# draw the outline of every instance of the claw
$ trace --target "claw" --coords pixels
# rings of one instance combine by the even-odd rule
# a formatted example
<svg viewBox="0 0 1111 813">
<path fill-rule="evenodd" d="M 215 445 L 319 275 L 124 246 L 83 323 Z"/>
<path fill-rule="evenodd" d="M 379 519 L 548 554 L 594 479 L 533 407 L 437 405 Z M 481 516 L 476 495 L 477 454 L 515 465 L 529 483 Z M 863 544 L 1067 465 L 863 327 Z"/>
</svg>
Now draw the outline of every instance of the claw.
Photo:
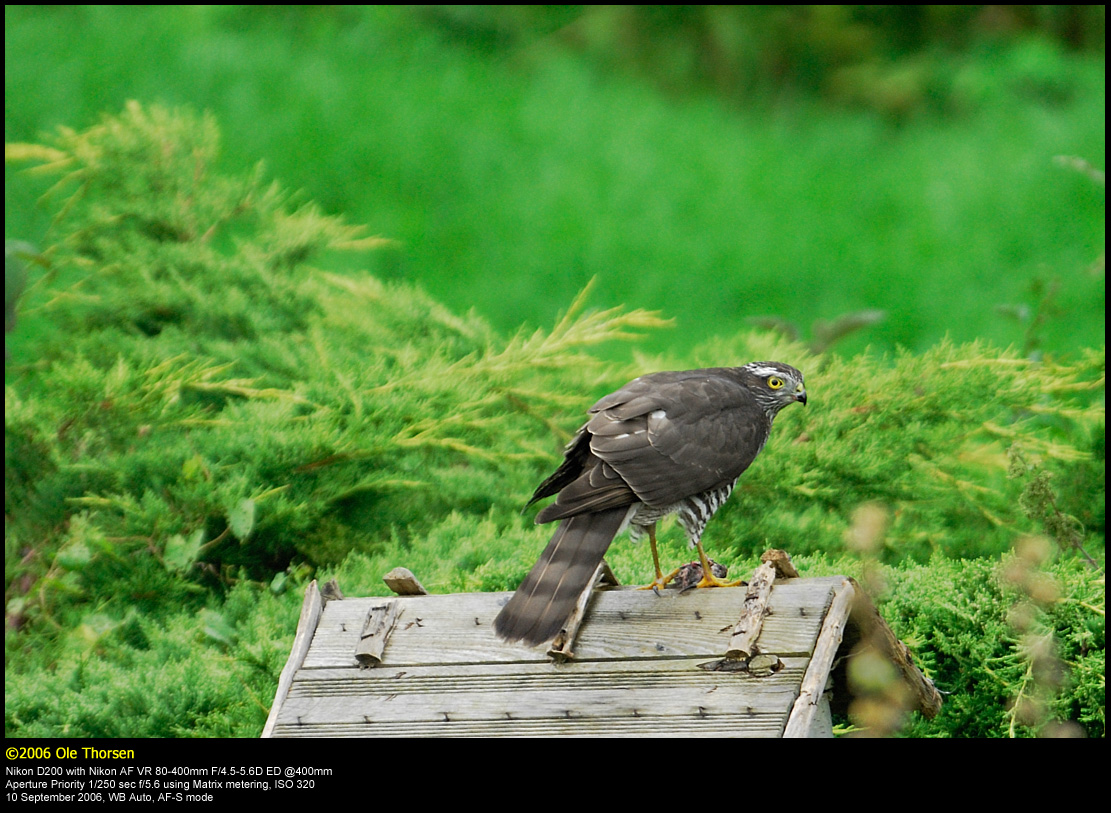
<svg viewBox="0 0 1111 813">
<path fill-rule="evenodd" d="M 729 581 L 723 579 L 727 572 L 726 568 L 708 559 L 700 543 L 697 546 L 702 573 L 701 581 L 692 586 L 696 589 L 715 587 L 733 587 L 746 583 L 741 579 Z M 715 569 L 721 573 L 721 578 L 714 573 Z"/>
<path fill-rule="evenodd" d="M 660 590 L 665 589 L 669 583 L 673 581 L 680 572 L 681 568 L 674 569 L 669 575 L 664 576 L 657 566 L 656 574 L 656 578 L 648 584 L 638 587 L 639 590 L 652 590 L 658 595 Z"/>
<path fill-rule="evenodd" d="M 696 589 L 714 587 L 732 587 L 744 585 L 746 583 L 740 579 L 734 580 L 727 580 L 719 579 L 711 573 L 704 573 L 703 578 L 693 587 Z"/>
</svg>

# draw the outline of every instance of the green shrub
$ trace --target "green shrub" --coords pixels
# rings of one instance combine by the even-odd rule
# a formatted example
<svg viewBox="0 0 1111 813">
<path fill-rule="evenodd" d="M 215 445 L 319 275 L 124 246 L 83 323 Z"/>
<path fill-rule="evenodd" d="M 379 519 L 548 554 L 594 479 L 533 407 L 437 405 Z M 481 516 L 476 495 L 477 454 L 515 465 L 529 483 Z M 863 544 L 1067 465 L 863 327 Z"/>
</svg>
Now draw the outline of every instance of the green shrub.
<svg viewBox="0 0 1111 813">
<path fill-rule="evenodd" d="M 1019 553 L 998 560 L 934 557 L 927 566 L 887 571 L 888 597 L 880 610 L 946 697 L 939 716 L 933 721 L 916 719 L 906 733 L 919 736 L 989 737 L 1042 735 L 1057 736 L 1105 736 L 1105 590 L 1103 576 L 1073 557 L 1050 563 L 1024 556 L 1028 546 L 1019 545 Z"/>
<path fill-rule="evenodd" d="M 418 534 L 434 516 L 456 507 L 481 512 L 518 506 L 547 451 L 535 434 L 572 399 L 562 394 L 588 390 L 599 367 L 581 348 L 659 320 L 643 312 L 581 314 L 581 300 L 552 333 L 501 339 L 476 317 L 456 317 L 408 285 L 385 285 L 369 277 L 340 277 L 309 267 L 308 261 L 328 249 L 366 249 L 381 244 L 260 178 L 225 177 L 215 167 L 218 137 L 211 119 L 135 105 L 84 133 L 63 133 L 50 147 L 24 148 L 66 174 L 62 182 L 75 187 L 63 201 L 51 250 L 52 277 L 30 295 L 28 310 L 55 321 L 54 335 L 23 352 L 35 360 L 18 368 L 6 393 L 6 498 L 16 509 L 8 530 L 9 546 L 43 540 L 29 569 L 61 571 L 100 600 L 127 602 L 144 593 L 165 594 L 165 579 L 241 566 L 266 579 L 296 557 L 318 564 L 341 559 L 349 550 L 370 547 L 399 527 Z M 520 483 L 516 493 L 496 485 L 505 481 Z"/>
<path fill-rule="evenodd" d="M 711 553 L 728 564 L 776 545 L 804 557 L 813 572 L 852 569 L 850 554 L 889 566 L 889 615 L 943 688 L 961 683 L 942 729 L 951 734 L 1026 734 L 1044 729 L 1006 710 L 1035 695 L 1046 714 L 1102 735 L 1102 614 L 1102 587 L 1071 552 L 1080 547 L 1103 559 L 1102 468 L 1104 351 L 1092 350 L 1071 361 L 1032 361 L 980 344 L 941 344 L 927 353 L 886 358 L 817 356 L 773 334 L 747 333 L 702 347 L 691 359 L 639 359 L 635 369 L 593 357 L 590 347 L 662 322 L 648 312 L 584 311 L 585 291 L 551 331 L 501 337 L 476 315 L 454 315 L 414 287 L 324 271 L 331 251 L 374 249 L 383 243 L 263 179 L 261 168 L 243 177 L 219 171 L 217 127 L 209 117 L 135 105 L 82 133 L 63 131 L 48 145 L 8 145 L 8 156 L 34 159 L 63 177 L 47 199 L 58 209 L 44 255 L 49 271 L 30 282 L 19 303 L 20 321 L 5 382 L 6 613 L 6 731 L 14 736 L 256 735 L 265 717 L 308 576 L 337 574 L 349 595 L 384 592 L 379 576 L 395 565 L 410 566 L 433 591 L 511 589 L 530 566 L 551 529 L 531 529 L 519 510 L 595 397 L 646 370 L 779 358 L 805 369 L 811 401 L 780 416 L 772 440 L 705 537 Z M 1008 614 L 1021 589 L 999 579 L 998 557 L 1029 534 L 1050 534 L 1068 554 L 1044 567 L 1061 586 L 1059 602 L 1036 605 L 1035 620 L 1020 631 Z M 1044 690 L 1022 648 L 1039 630 L 1076 679 Z M 649 577 L 647 552 L 619 541 L 609 557 L 624 582 Z M 866 551 L 854 542 L 860 505 L 874 505 L 887 519 Z M 679 534 L 666 532 L 662 550 L 672 563 L 689 556 Z"/>
</svg>

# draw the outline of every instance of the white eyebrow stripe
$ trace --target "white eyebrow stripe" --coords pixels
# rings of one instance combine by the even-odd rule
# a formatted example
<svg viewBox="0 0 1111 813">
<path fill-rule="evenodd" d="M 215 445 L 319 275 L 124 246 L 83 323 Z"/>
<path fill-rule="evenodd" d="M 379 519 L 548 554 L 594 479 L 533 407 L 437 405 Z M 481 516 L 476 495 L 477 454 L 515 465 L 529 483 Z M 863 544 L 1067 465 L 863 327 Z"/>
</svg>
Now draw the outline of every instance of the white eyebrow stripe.
<svg viewBox="0 0 1111 813">
<path fill-rule="evenodd" d="M 783 375 L 780 371 L 773 367 L 759 366 L 750 366 L 749 369 L 755 374 L 760 376 Z"/>
</svg>

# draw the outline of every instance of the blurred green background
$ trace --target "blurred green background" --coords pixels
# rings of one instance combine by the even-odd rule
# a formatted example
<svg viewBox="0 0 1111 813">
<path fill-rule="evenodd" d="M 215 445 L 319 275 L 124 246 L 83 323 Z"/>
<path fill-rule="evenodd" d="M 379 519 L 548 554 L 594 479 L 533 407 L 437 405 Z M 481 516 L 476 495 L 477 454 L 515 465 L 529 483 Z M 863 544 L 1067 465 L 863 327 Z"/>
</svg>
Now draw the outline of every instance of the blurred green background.
<svg viewBox="0 0 1111 813">
<path fill-rule="evenodd" d="M 457 312 L 473 308 L 504 332 L 550 324 L 590 278 L 598 278 L 592 305 L 654 308 L 675 319 L 675 329 L 653 332 L 641 349 L 682 353 L 710 336 L 731 334 L 754 318 L 771 317 L 809 340 L 817 321 L 877 308 L 887 317 L 840 342 L 837 350 L 927 348 L 947 334 L 960 341 L 982 337 L 1026 351 L 1061 354 L 1100 343 L 1104 334 L 1104 191 L 1099 183 L 1054 156 L 1073 156 L 1104 167 L 1104 6 L 774 6 L 70 7 L 6 6 L 5 140 L 31 141 L 60 125 L 83 128 L 132 99 L 213 111 L 224 133 L 224 161 L 233 169 L 264 159 L 271 174 L 327 208 L 399 242 L 370 259 L 378 277 L 415 281 Z M 48 224 L 36 201 L 49 182 L 6 171 L 6 236 L 40 242 Z M 21 332 L 34 336 L 34 318 L 21 322 Z"/>
<path fill-rule="evenodd" d="M 913 730 L 925 736 L 1027 736 L 1068 721 L 1074 734 L 1105 735 L 1104 577 L 1070 549 L 1102 563 L 1105 531 L 1104 316 L 1104 6 L 162 6 L 5 7 L 7 144 L 48 141 L 53 148 L 8 147 L 5 236 L 45 249 L 45 258 L 7 244 L 6 307 L 22 287 L 6 372 L 6 735 L 11 736 L 257 736 L 289 649 L 305 582 L 335 576 L 349 595 L 383 594 L 382 572 L 410 566 L 434 592 L 507 589 L 518 584 L 548 536 L 519 510 L 593 397 L 646 370 L 783 358 L 805 369 L 814 402 L 779 419 L 771 445 L 714 521 L 715 552 L 743 572 L 764 548 L 788 544 L 806 575 L 849 573 L 865 581 L 901 638 L 948 696 L 942 718 Z M 614 545 L 614 567 L 630 584 L 650 574 L 643 548 Z M 891 519 L 861 547 L 861 506 Z M 388 246 L 354 252 L 358 229 L 390 239 Z M 674 527 L 661 540 L 670 562 L 688 554 Z M 749 328 L 769 324 L 827 354 Z M 586 306 L 556 323 L 592 278 Z M 669 330 L 637 308 L 658 310 L 675 322 Z M 610 341 L 650 327 L 635 343 Z"/>
</svg>

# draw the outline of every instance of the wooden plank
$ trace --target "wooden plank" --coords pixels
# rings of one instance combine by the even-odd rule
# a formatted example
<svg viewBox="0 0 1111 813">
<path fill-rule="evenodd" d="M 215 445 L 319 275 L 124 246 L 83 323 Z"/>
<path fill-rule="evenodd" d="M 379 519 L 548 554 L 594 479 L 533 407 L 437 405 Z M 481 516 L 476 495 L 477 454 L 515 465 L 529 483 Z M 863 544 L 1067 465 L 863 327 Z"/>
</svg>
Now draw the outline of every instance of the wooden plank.
<svg viewBox="0 0 1111 813">
<path fill-rule="evenodd" d="M 277 690 L 261 738 L 267 738 L 272 736 L 282 705 L 287 697 L 296 675 L 301 668 L 311 645 L 323 607 L 321 594 L 317 587 L 317 583 L 314 579 L 306 589 L 294 642 L 288 659 L 281 673 Z"/>
<path fill-rule="evenodd" d="M 796 738 L 812 736 L 815 716 L 820 713 L 824 698 L 834 659 L 840 646 L 853 605 L 856 592 L 848 579 L 843 579 L 841 584 L 834 589 L 834 597 L 822 625 L 816 645 L 784 732 L 784 738 Z"/>
<path fill-rule="evenodd" d="M 574 658 L 572 647 L 578 632 L 581 627 L 595 590 L 605 576 L 608 569 L 607 563 L 603 560 L 596 569 L 587 588 L 581 593 L 576 601 L 573 611 L 561 630 L 549 645 L 546 654 L 557 661 L 566 661 Z"/>
<path fill-rule="evenodd" d="M 727 658 L 735 660 L 748 660 L 758 652 L 756 642 L 762 632 L 764 619 L 768 611 L 768 604 L 776 574 L 775 566 L 771 563 L 765 563 L 757 568 L 746 589 L 746 594 L 740 617 L 732 629 L 731 637 L 725 653 Z"/>
<path fill-rule="evenodd" d="M 834 738 L 833 730 L 832 715 L 830 707 L 829 692 L 823 694 L 818 703 L 815 712 L 811 717 L 810 726 L 805 736 L 809 738 L 825 738 L 830 739 Z"/>
<path fill-rule="evenodd" d="M 647 717 L 620 719 L 582 720 L 547 720 L 511 726 L 498 721 L 465 721 L 418 724 L 402 722 L 370 726 L 364 723 L 343 723 L 319 725 L 280 725 L 275 731 L 275 737 L 324 738 L 357 737 L 450 737 L 454 738 L 473 737 L 636 737 L 685 738 L 710 737 L 777 738 L 783 728 L 778 715 L 766 715 L 738 713 L 706 720 L 672 717 L 660 720 Z"/>
<path fill-rule="evenodd" d="M 894 632 L 882 617 L 870 598 L 853 579 L 848 579 L 856 590 L 850 622 L 855 623 L 858 640 L 855 652 L 865 652 L 872 648 L 895 666 L 908 690 L 907 710 L 915 709 L 920 711 L 931 720 L 941 709 L 942 697 L 931 680 L 924 675 L 911 658 L 908 647 L 896 637 Z"/>
<path fill-rule="evenodd" d="M 360 634 L 355 653 L 356 660 L 364 667 L 371 668 L 382 662 L 382 655 L 400 611 L 398 603 L 392 600 L 387 600 L 382 603 L 376 603 L 371 607 Z"/>
<path fill-rule="evenodd" d="M 597 590 L 575 642 L 576 660 L 676 657 L 720 657 L 725 651 L 744 600 L 745 588 L 723 588 L 685 591 L 664 590 L 659 594 L 627 588 Z M 492 633 L 492 620 L 511 593 L 472 593 L 398 598 L 400 614 L 382 657 L 384 665 L 474 663 L 548 662 L 544 648 L 504 643 Z M 772 592 L 760 640 L 760 650 L 782 656 L 810 655 L 834 586 L 844 579 L 837 578 L 778 581 Z M 368 598 L 329 602 L 321 617 L 303 668 L 314 669 L 352 666 L 359 632 L 370 606 L 382 599 Z"/>
<path fill-rule="evenodd" d="M 701 659 L 675 659 L 650 662 L 498 664 L 490 665 L 387 668 L 373 670 L 321 669 L 301 673 L 282 711 L 274 736 L 535 736 L 561 734 L 621 736 L 780 736 L 806 666 L 805 658 L 784 660 L 784 669 L 764 679 L 741 673 L 706 672 L 698 668 Z"/>
<path fill-rule="evenodd" d="M 354 655 L 368 611 L 384 601 L 376 597 L 329 602 L 319 614 L 312 642 L 280 706 L 276 703 L 267 729 L 272 736 L 719 736 L 780 737 L 796 703 L 827 610 L 844 578 L 778 580 L 772 590 L 757 648 L 778 658 L 783 667 L 758 676 L 744 671 L 706 671 L 698 665 L 721 660 L 745 599 L 745 588 L 651 592 L 628 588 L 598 589 L 591 598 L 575 646 L 575 661 L 554 664 L 545 648 L 506 644 L 492 634 L 492 620 L 511 594 L 465 594 L 395 598 L 398 615 L 376 669 L 360 669 Z M 820 698 L 804 732 L 827 737 L 830 729 Z"/>
</svg>

